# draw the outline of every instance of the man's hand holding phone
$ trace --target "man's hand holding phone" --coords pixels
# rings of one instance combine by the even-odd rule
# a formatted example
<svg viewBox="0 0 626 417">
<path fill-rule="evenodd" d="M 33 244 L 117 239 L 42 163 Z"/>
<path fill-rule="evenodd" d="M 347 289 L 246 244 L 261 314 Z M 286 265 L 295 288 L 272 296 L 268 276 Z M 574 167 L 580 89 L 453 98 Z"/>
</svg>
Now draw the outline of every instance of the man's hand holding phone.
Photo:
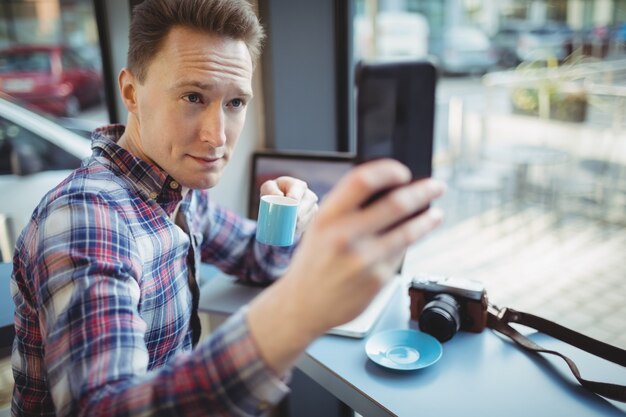
<svg viewBox="0 0 626 417">
<path fill-rule="evenodd" d="M 397 271 L 407 247 L 436 227 L 442 221 L 442 212 L 429 206 L 432 201 L 442 195 L 445 187 L 431 177 L 436 70 L 428 61 L 363 65 L 359 68 L 357 94 L 357 167 L 344 176 L 323 201 L 316 217 L 301 240 L 286 274 L 252 302 L 248 316 L 250 331 L 264 359 L 278 374 L 288 369 L 308 344 L 331 328 L 354 319 L 364 310 L 382 287 Z"/>
<path fill-rule="evenodd" d="M 322 202 L 318 213 L 303 237 L 286 274 L 251 303 L 248 318 L 251 332 L 265 361 L 279 374 L 288 369 L 308 344 L 331 328 L 352 320 L 362 312 L 386 282 L 393 277 L 406 248 L 440 224 L 443 216 L 438 209 L 432 208 L 418 216 L 410 215 L 427 206 L 444 192 L 444 187 L 437 180 L 427 179 L 414 182 L 407 167 L 392 159 L 382 159 L 359 165 L 344 177 Z M 368 206 L 362 205 L 373 195 L 390 187 L 394 190 Z"/>
</svg>

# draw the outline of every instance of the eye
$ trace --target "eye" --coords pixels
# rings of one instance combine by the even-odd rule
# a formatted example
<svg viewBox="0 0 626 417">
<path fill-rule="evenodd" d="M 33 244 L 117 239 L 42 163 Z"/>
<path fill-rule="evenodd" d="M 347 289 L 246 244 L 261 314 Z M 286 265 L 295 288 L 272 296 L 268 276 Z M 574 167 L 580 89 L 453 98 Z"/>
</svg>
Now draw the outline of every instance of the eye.
<svg viewBox="0 0 626 417">
<path fill-rule="evenodd" d="M 191 103 L 200 103 L 202 102 L 202 98 L 200 94 L 195 93 L 192 93 L 185 95 L 183 98 L 187 101 Z"/>
<path fill-rule="evenodd" d="M 239 108 L 244 107 L 245 103 L 244 100 L 243 100 L 239 98 L 234 98 L 236 99 L 231 100 L 230 105 L 234 108 Z"/>
</svg>

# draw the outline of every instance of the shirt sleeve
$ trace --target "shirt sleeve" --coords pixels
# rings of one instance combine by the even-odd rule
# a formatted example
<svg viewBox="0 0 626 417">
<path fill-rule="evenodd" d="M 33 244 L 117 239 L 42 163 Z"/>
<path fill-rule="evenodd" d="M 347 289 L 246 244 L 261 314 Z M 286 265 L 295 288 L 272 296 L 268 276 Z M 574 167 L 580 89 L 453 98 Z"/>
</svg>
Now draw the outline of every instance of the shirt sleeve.
<svg viewBox="0 0 626 417">
<path fill-rule="evenodd" d="M 202 262 L 213 264 L 226 273 L 237 277 L 246 282 L 262 284 L 271 283 L 285 273 L 297 244 L 291 246 L 281 247 L 273 246 L 260 243 L 255 239 L 256 229 L 256 222 L 243 218 L 211 201 L 205 192 L 199 194 L 197 210 L 198 214 L 199 228 L 202 232 L 201 257 Z"/>
<path fill-rule="evenodd" d="M 138 312 L 142 296 L 138 282 L 141 272 L 141 262 L 127 226 L 116 210 L 115 203 L 96 195 L 71 196 L 68 203 L 55 204 L 38 226 L 38 243 L 32 254 L 32 288 L 41 331 L 45 342 L 45 366 L 49 388 L 58 415 L 101 416 L 210 415 L 246 416 L 262 414 L 269 406 L 277 403 L 288 389 L 275 377 L 260 358 L 248 329 L 243 310 L 235 315 L 193 350 L 178 354 L 163 366 L 149 371 L 150 358 L 145 342 L 147 325 Z"/>
</svg>

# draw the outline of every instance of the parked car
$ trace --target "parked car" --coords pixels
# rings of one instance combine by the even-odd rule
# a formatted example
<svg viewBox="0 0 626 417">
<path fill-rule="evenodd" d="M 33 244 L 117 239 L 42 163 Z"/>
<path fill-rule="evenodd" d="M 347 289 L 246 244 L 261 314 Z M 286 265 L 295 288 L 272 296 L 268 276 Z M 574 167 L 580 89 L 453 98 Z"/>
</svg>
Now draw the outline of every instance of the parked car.
<svg viewBox="0 0 626 417">
<path fill-rule="evenodd" d="M 461 26 L 451 28 L 445 32 L 442 38 L 431 43 L 431 51 L 439 60 L 439 64 L 442 70 L 446 73 L 455 73 L 459 74 L 472 73 L 484 73 L 493 67 L 497 62 L 496 52 L 493 48 L 489 39 L 479 28 Z"/>
<path fill-rule="evenodd" d="M 0 205 L 0 214 L 11 228 L 0 236 L 5 241 L 0 243 L 0 247 L 13 247 L 15 239 L 30 217 L 33 211 L 43 196 L 66 177 L 74 169 L 80 166 L 81 161 L 91 155 L 90 142 L 89 140 L 66 129 L 53 121 L 12 102 L 5 95 L 0 95 L 0 195 L 4 196 Z M 1 253 L 5 261 L 7 254 Z"/>
<path fill-rule="evenodd" d="M 12 47 L 0 51 L 0 90 L 10 95 L 20 99 L 40 109 L 57 116 L 76 116 L 81 108 L 101 102 L 103 97 L 103 83 L 100 71 L 96 67 L 85 60 L 74 50 L 68 47 L 60 45 L 30 45 Z"/>
<path fill-rule="evenodd" d="M 545 24 L 537 27 L 529 28 L 521 32 L 519 36 L 516 50 L 518 61 L 527 61 L 553 59 L 560 61 L 564 60 L 568 54 L 568 45 L 571 43 L 573 32 L 567 25 L 557 22 L 549 22 Z"/>
<path fill-rule="evenodd" d="M 504 67 L 511 67 L 516 66 L 519 62 L 517 54 L 517 47 L 520 34 L 525 30 L 523 24 L 508 24 L 503 26 L 496 32 L 492 38 L 492 44 L 496 52 L 498 64 Z"/>
</svg>

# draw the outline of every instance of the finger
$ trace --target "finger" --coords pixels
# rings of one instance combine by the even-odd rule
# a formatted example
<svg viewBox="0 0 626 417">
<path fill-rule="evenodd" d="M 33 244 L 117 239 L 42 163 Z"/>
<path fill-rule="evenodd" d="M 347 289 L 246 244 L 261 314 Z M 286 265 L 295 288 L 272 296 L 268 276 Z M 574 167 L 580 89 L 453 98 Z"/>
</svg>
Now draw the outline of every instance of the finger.
<svg viewBox="0 0 626 417">
<path fill-rule="evenodd" d="M 318 198 L 316 194 L 309 189 L 307 189 L 302 198 L 299 205 L 298 211 L 299 215 L 306 212 L 310 210 L 315 206 L 317 206 Z"/>
<path fill-rule="evenodd" d="M 346 226 L 347 230 L 352 230 L 355 234 L 354 238 L 382 232 L 414 214 L 425 208 L 435 199 L 441 196 L 445 189 L 444 185 L 439 181 L 432 179 L 425 179 L 413 183 L 390 192 L 386 195 L 346 220 Z"/>
<path fill-rule="evenodd" d="M 316 204 L 312 209 L 303 214 L 298 217 L 296 228 L 298 235 L 302 234 L 308 227 L 311 223 L 316 215 L 318 211 L 318 207 Z"/>
<path fill-rule="evenodd" d="M 310 201 L 314 202 L 312 203 L 317 203 L 319 200 L 319 198 L 317 194 L 311 190 L 309 189 L 307 189 L 303 198 L 303 200 Z"/>
<path fill-rule="evenodd" d="M 404 257 L 405 250 L 401 250 L 386 257 L 381 256 L 379 247 L 380 243 L 373 239 L 361 239 L 351 248 L 357 257 L 370 278 L 375 280 L 379 283 L 381 287 L 395 275 L 399 268 Z"/>
<path fill-rule="evenodd" d="M 297 219 L 297 228 L 302 228 L 306 226 L 312 219 L 315 212 L 316 212 L 313 208 L 305 213 L 300 214 Z"/>
<path fill-rule="evenodd" d="M 298 208 L 298 223 L 297 227 L 304 227 L 310 222 L 313 217 L 317 212 L 319 208 L 318 203 L 317 205 L 318 198 L 316 194 L 309 190 L 307 190 L 303 199 Z"/>
<path fill-rule="evenodd" d="M 404 257 L 404 252 L 399 254 L 394 254 L 391 259 L 376 263 L 370 273 L 374 274 L 381 283 L 381 287 L 383 287 L 396 276 L 397 272 L 400 268 Z"/>
<path fill-rule="evenodd" d="M 409 246 L 430 232 L 442 222 L 443 218 L 443 212 L 437 208 L 431 208 L 418 216 L 403 223 L 397 227 L 390 230 L 373 241 L 370 255 L 373 259 L 378 260 L 388 259 L 395 256 L 398 252 L 403 251 Z"/>
<path fill-rule="evenodd" d="M 311 205 L 306 211 L 299 212 L 298 215 L 298 224 L 302 223 L 305 224 L 312 219 L 314 215 L 318 212 L 319 208 L 320 207 L 316 204 Z"/>
<path fill-rule="evenodd" d="M 385 271 L 385 265 L 391 265 L 401 252 L 403 255 L 409 246 L 432 230 L 441 223 L 443 216 L 442 211 L 436 208 L 432 208 L 416 217 L 411 219 L 384 234 L 355 240 L 351 242 L 350 249 L 363 264 L 363 267 L 371 271 L 380 269 Z"/>
<path fill-rule="evenodd" d="M 280 188 L 275 180 L 268 180 L 261 185 L 260 190 L 260 194 L 261 196 L 268 195 L 277 195 L 284 196 L 283 192 Z"/>
<path fill-rule="evenodd" d="M 306 182 L 292 177 L 284 176 L 276 179 L 276 182 L 279 188 L 284 194 L 285 196 L 296 199 L 299 203 L 301 201 L 305 194 L 308 189 Z"/>
<path fill-rule="evenodd" d="M 394 160 L 388 159 L 381 159 L 359 165 L 344 176 L 334 188 L 325 198 L 323 208 L 320 212 L 320 218 L 334 218 L 352 211 L 360 207 L 370 196 L 379 191 L 406 183 L 410 181 L 411 175 L 407 167 Z"/>
</svg>

